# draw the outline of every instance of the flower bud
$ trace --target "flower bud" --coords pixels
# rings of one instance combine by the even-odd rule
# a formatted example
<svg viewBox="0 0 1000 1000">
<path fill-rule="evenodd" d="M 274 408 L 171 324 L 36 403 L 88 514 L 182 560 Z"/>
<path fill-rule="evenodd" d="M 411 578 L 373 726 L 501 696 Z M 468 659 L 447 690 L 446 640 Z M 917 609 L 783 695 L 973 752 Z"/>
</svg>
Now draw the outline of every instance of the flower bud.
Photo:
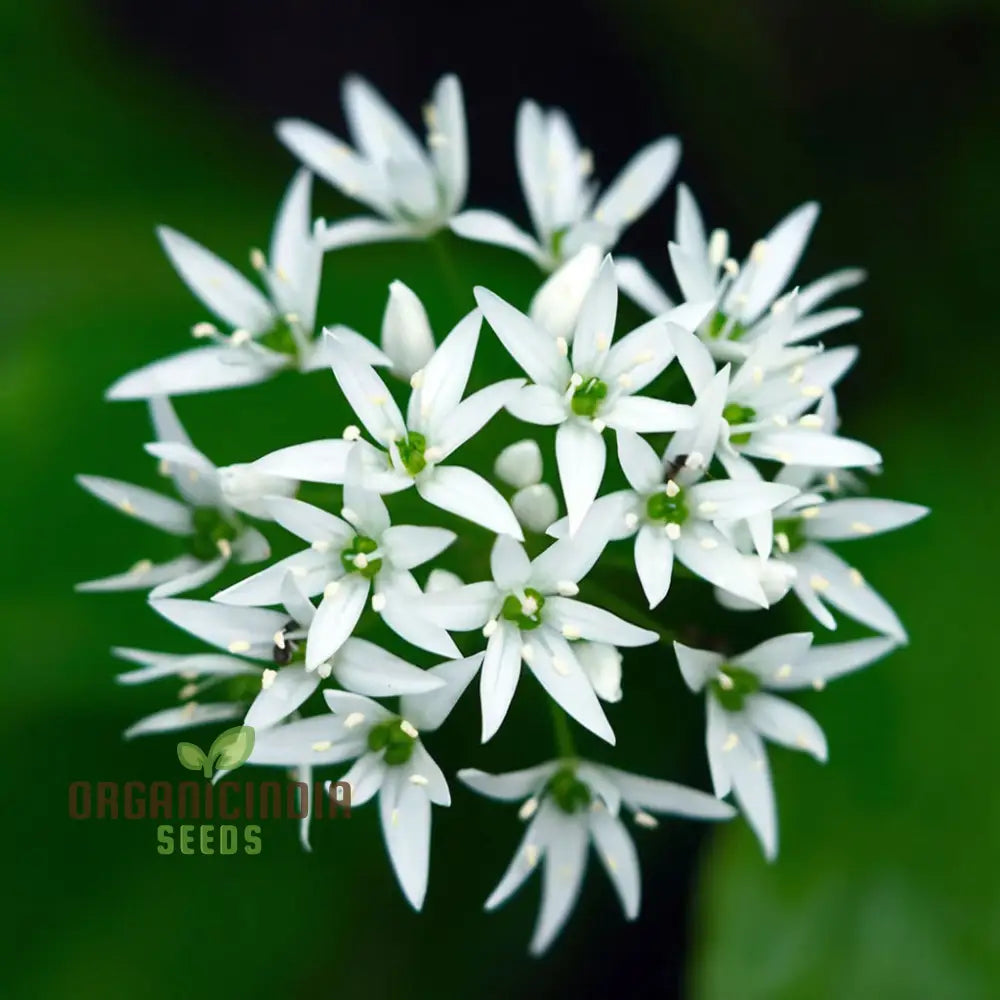
<svg viewBox="0 0 1000 1000">
<path fill-rule="evenodd" d="M 536 441 L 532 439 L 524 439 L 504 448 L 497 457 L 494 466 L 494 474 L 502 481 L 518 489 L 534 485 L 541 481 L 543 466 L 541 451 Z"/>
<path fill-rule="evenodd" d="M 456 574 L 446 570 L 437 568 L 432 570 L 428 577 L 425 589 L 425 593 L 432 593 L 450 591 L 457 589 L 463 585 L 462 579 Z"/>
<path fill-rule="evenodd" d="M 282 496 L 289 497 L 294 495 L 299 485 L 296 481 L 255 471 L 250 464 L 236 464 L 218 469 L 219 484 L 223 500 L 233 508 L 252 517 L 269 520 L 273 519 L 263 498 L 267 497 Z"/>
<path fill-rule="evenodd" d="M 531 485 L 517 491 L 512 498 L 511 505 L 518 522 L 528 531 L 543 532 L 558 518 L 558 502 L 552 487 L 545 483 Z"/>
<path fill-rule="evenodd" d="M 596 642 L 582 642 L 574 645 L 573 650 L 598 697 L 607 702 L 619 702 L 622 697 L 622 656 L 614 646 Z"/>
<path fill-rule="evenodd" d="M 532 320 L 554 338 L 563 338 L 569 342 L 572 338 L 577 319 L 585 296 L 596 276 L 601 262 L 601 249 L 589 243 L 554 272 L 537 291 L 529 307 L 529 314 Z"/>
<path fill-rule="evenodd" d="M 391 361 L 393 374 L 407 381 L 428 362 L 435 349 L 434 339 L 426 312 L 420 300 L 413 291 L 400 281 L 394 281 L 390 286 L 389 296 L 383 318 L 381 334 L 381 347 Z"/>
</svg>

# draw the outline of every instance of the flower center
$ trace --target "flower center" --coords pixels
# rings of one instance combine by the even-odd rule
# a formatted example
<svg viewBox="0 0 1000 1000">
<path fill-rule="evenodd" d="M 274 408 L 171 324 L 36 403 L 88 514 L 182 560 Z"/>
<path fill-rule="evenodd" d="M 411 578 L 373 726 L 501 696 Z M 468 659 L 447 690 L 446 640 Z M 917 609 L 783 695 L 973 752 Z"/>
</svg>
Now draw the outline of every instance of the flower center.
<svg viewBox="0 0 1000 1000">
<path fill-rule="evenodd" d="M 590 418 L 594 417 L 608 393 L 608 385 L 596 377 L 592 376 L 584 379 L 576 388 L 570 400 L 571 410 L 578 416 Z"/>
<path fill-rule="evenodd" d="M 200 507 L 193 511 L 194 534 L 189 539 L 190 552 L 197 558 L 204 561 L 209 561 L 218 557 L 220 550 L 224 550 L 226 546 L 219 543 L 230 543 L 238 537 L 240 530 L 239 526 L 228 520 L 214 507 Z"/>
<path fill-rule="evenodd" d="M 723 409 L 722 416 L 731 427 L 752 422 L 756 417 L 756 411 L 752 408 L 731 401 Z M 748 443 L 752 433 L 748 431 L 730 435 L 731 443 L 740 445 Z"/>
<path fill-rule="evenodd" d="M 376 555 L 373 559 L 370 554 L 378 552 L 378 543 L 373 539 L 359 535 L 354 537 L 350 546 L 341 551 L 341 562 L 347 572 L 356 572 L 368 579 L 373 579 L 379 571 L 382 565 L 382 559 Z"/>
<path fill-rule="evenodd" d="M 403 719 L 395 718 L 378 724 L 369 731 L 367 739 L 367 744 L 370 751 L 375 752 L 384 750 L 383 758 L 386 764 L 396 766 L 404 764 L 410 759 L 417 738 L 408 734 L 402 727 Z"/>
<path fill-rule="evenodd" d="M 548 793 L 563 812 L 571 814 L 588 806 L 592 798 L 590 790 L 587 785 L 580 781 L 576 776 L 574 768 L 570 767 L 563 767 L 552 776 L 546 787 Z"/>
<path fill-rule="evenodd" d="M 418 432 L 410 431 L 405 439 L 397 442 L 398 451 L 404 467 L 409 474 L 414 477 L 420 473 L 427 465 L 425 454 L 427 447 L 426 437 Z"/>
<path fill-rule="evenodd" d="M 646 500 L 646 514 L 648 519 L 655 522 L 680 525 L 686 521 L 689 513 L 683 488 L 677 487 L 672 495 L 666 491 L 653 494 Z"/>
<path fill-rule="evenodd" d="M 508 595 L 504 600 L 501 610 L 501 614 L 503 618 L 514 623 L 522 630 L 532 630 L 536 628 L 542 623 L 541 612 L 545 602 L 544 595 L 532 588 L 526 588 L 523 598 L 514 594 Z"/>
<path fill-rule="evenodd" d="M 270 350 L 298 359 L 299 347 L 290 325 L 286 319 L 280 317 L 271 329 L 264 334 L 257 338 L 258 343 Z"/>
<path fill-rule="evenodd" d="M 736 666 L 725 664 L 720 667 L 718 677 L 710 682 L 710 687 L 718 702 L 728 711 L 737 712 L 742 710 L 745 697 L 756 692 L 760 689 L 760 682 L 758 677 L 750 671 Z"/>
<path fill-rule="evenodd" d="M 718 310 L 708 321 L 705 332 L 708 337 L 716 340 L 722 338 L 730 340 L 739 340 L 746 334 L 746 327 L 738 321 L 727 316 Z"/>
<path fill-rule="evenodd" d="M 774 520 L 774 536 L 782 552 L 790 552 L 799 550 L 805 545 L 807 540 L 804 529 L 803 520 L 800 516 L 790 518 L 779 518 Z"/>
</svg>

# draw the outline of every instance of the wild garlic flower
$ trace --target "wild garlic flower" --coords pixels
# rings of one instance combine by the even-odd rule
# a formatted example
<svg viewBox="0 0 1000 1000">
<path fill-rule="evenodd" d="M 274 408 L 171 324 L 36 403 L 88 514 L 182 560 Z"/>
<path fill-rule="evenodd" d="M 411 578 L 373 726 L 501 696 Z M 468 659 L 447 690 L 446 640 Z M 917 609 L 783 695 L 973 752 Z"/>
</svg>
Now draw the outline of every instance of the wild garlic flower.
<svg viewBox="0 0 1000 1000">
<path fill-rule="evenodd" d="M 707 233 L 698 205 L 688 187 L 679 185 L 674 241 L 669 246 L 671 264 L 684 299 L 691 301 L 714 301 L 715 307 L 697 331 L 718 357 L 731 360 L 745 356 L 748 347 L 771 331 L 774 321 L 772 311 L 804 252 L 820 209 L 815 202 L 804 203 L 779 222 L 763 239 L 756 242 L 742 265 L 729 255 L 729 234 L 723 228 Z M 786 327 L 781 335 L 785 344 L 796 344 L 858 319 L 862 313 L 854 308 L 839 307 L 817 313 L 813 310 L 838 292 L 861 283 L 866 276 L 860 269 L 846 269 L 832 273 L 798 290 L 798 313 L 795 323 Z M 672 309 L 675 304 L 636 259 L 619 260 L 618 275 L 621 289 L 654 316 Z"/>
<path fill-rule="evenodd" d="M 469 469 L 444 463 L 452 453 L 482 429 L 524 383 L 516 378 L 492 384 L 463 399 L 478 343 L 481 315 L 476 309 L 458 323 L 423 368 L 410 377 L 411 391 L 405 419 L 387 386 L 371 367 L 336 336 L 329 337 L 328 357 L 340 387 L 357 416 L 381 450 L 361 440 L 358 427 L 348 426 L 341 441 L 325 440 L 287 447 L 262 458 L 254 465 L 259 471 L 306 481 L 337 484 L 345 481 L 350 453 L 360 464 L 363 485 L 383 495 L 414 487 L 426 502 L 495 531 L 522 537 L 519 525 L 507 502 L 485 478 Z"/>
<path fill-rule="evenodd" d="M 464 202 L 468 178 L 468 155 L 464 106 L 461 85 L 454 75 L 445 75 L 438 81 L 431 99 L 423 111 L 427 133 L 426 148 L 403 120 L 370 84 L 355 75 L 346 79 L 342 88 L 344 110 L 354 149 L 316 125 L 300 119 L 285 119 L 278 124 L 278 137 L 307 167 L 347 196 L 373 209 L 381 218 L 360 216 L 323 226 L 319 238 L 324 250 L 377 241 L 426 237 L 442 227 Z"/>
<path fill-rule="evenodd" d="M 508 536 L 498 536 L 491 553 L 491 580 L 425 596 L 420 606 L 430 620 L 452 631 L 481 629 L 487 643 L 480 681 L 483 743 L 496 734 L 506 716 L 519 681 L 523 661 L 552 699 L 579 723 L 612 745 L 616 739 L 597 697 L 593 683 L 573 650 L 578 639 L 630 648 L 657 641 L 657 633 L 629 623 L 602 608 L 576 600 L 579 582 L 589 571 L 601 552 L 586 527 L 577 540 L 565 539 L 555 542 L 533 560 L 529 560 L 522 546 Z"/>
<path fill-rule="evenodd" d="M 653 813 L 709 820 L 729 819 L 735 810 L 709 795 L 671 782 L 630 774 L 608 766 L 575 760 L 554 760 L 529 769 L 501 774 L 489 774 L 473 768 L 458 771 L 459 779 L 479 794 L 504 802 L 522 802 L 518 816 L 529 823 L 511 863 L 486 902 L 487 911 L 499 907 L 519 889 L 541 862 L 543 868 L 541 906 L 529 949 L 536 956 L 546 950 L 565 925 L 580 894 L 587 865 L 588 847 L 592 845 L 615 889 L 627 920 L 635 920 L 640 910 L 641 884 L 638 856 L 632 837 L 620 816 L 623 807 L 632 814 L 635 825 L 649 829 L 659 825 Z"/>
<path fill-rule="evenodd" d="M 271 552 L 266 538 L 240 515 L 266 516 L 260 505 L 263 495 L 279 495 L 295 488 L 295 483 L 249 471 L 248 465 L 218 467 L 192 446 L 168 399 L 160 397 L 150 400 L 150 411 L 159 442 L 146 448 L 161 459 L 161 472 L 172 479 L 180 500 L 146 488 L 113 479 L 87 475 L 77 476 L 77 482 L 92 495 L 126 514 L 185 540 L 187 552 L 159 565 L 143 558 L 124 573 L 76 585 L 79 591 L 112 591 L 150 589 L 152 597 L 169 596 L 197 588 L 217 577 L 231 560 L 243 564 L 263 561 Z"/>
<path fill-rule="evenodd" d="M 556 427 L 556 453 L 559 476 L 568 513 L 570 534 L 578 529 L 600 489 L 607 457 L 602 432 L 607 428 L 647 433 L 671 431 L 691 426 L 693 418 L 687 405 L 635 394 L 651 383 L 675 357 L 668 331 L 671 325 L 688 322 L 699 309 L 684 307 L 660 321 L 651 321 L 612 344 L 617 308 L 617 289 L 611 257 L 605 260 L 581 308 L 571 346 L 563 339 L 553 340 L 522 313 L 486 288 L 475 289 L 478 304 L 503 345 L 532 380 L 506 403 L 507 409 L 522 421 Z"/>
<path fill-rule="evenodd" d="M 812 647 L 812 633 L 793 633 L 772 638 L 737 656 L 727 657 L 719 653 L 673 643 L 684 681 L 695 694 L 705 689 L 707 713 L 706 744 L 715 794 L 722 798 L 732 792 L 770 860 L 776 858 L 778 847 L 777 817 L 769 764 L 764 745 L 765 739 L 793 749 L 804 750 L 823 763 L 828 758 L 825 735 L 812 716 L 794 704 L 767 692 L 812 688 L 820 691 L 829 680 L 868 665 L 895 648 L 893 639 L 876 638 Z"/>
<path fill-rule="evenodd" d="M 598 185 L 591 180 L 593 156 L 581 146 L 566 113 L 558 108 L 544 110 L 531 100 L 522 102 L 517 115 L 515 143 L 518 172 L 535 235 L 531 236 L 495 211 L 468 210 L 451 219 L 451 228 L 460 236 L 513 249 L 549 271 L 578 252 L 585 244 L 594 244 L 605 251 L 612 248 L 626 228 L 653 204 L 670 181 L 680 156 L 680 143 L 672 137 L 658 139 L 635 154 L 612 184 L 598 197 Z"/>
</svg>

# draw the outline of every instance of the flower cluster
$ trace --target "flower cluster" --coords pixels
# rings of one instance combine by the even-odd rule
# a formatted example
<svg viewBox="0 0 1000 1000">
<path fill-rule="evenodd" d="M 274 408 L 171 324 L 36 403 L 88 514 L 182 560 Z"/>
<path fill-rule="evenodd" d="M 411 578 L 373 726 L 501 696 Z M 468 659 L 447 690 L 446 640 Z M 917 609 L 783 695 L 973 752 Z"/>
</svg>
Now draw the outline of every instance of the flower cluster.
<svg viewBox="0 0 1000 1000">
<path fill-rule="evenodd" d="M 815 338 L 859 318 L 856 309 L 820 306 L 864 277 L 851 269 L 788 289 L 819 212 L 811 202 L 790 213 L 739 262 L 723 229 L 708 230 L 690 190 L 680 186 L 669 258 L 680 294 L 672 299 L 637 260 L 609 255 L 628 225 L 660 197 L 679 162 L 678 140 L 662 137 L 638 152 L 603 193 L 566 114 L 525 101 L 516 120 L 516 160 L 532 233 L 494 212 L 465 209 L 468 162 L 463 96 L 457 78 L 444 76 L 424 110 L 425 143 L 365 81 L 348 78 L 342 92 L 351 145 L 306 121 L 283 121 L 277 135 L 302 162 L 280 207 L 269 252 L 252 251 L 256 283 L 185 235 L 163 227 L 159 239 L 179 275 L 211 315 L 192 327 L 201 344 L 126 375 L 109 388 L 108 399 L 147 400 L 157 440 L 146 446 L 175 495 L 91 475 L 78 480 L 95 497 L 179 539 L 176 558 L 81 585 L 82 590 L 148 589 L 151 609 L 214 650 L 182 654 L 118 648 L 137 668 L 119 676 L 126 683 L 179 678 L 181 703 L 137 722 L 127 736 L 241 718 L 257 733 L 249 764 L 286 767 L 310 782 L 317 767 L 351 783 L 354 806 L 377 797 L 388 855 L 406 899 L 420 910 L 428 884 L 432 806 L 451 806 L 450 782 L 426 747 L 477 675 L 483 742 L 514 727 L 507 717 L 516 693 L 532 688 L 552 705 L 557 758 L 498 776 L 467 768 L 456 776 L 476 793 L 520 805 L 526 832 L 485 907 L 499 906 L 541 865 L 542 901 L 531 949 L 543 951 L 562 928 L 580 891 L 591 843 L 631 920 L 641 904 L 638 855 L 623 817 L 648 830 L 660 813 L 717 821 L 734 815 L 730 793 L 771 859 L 777 852 L 776 812 L 765 740 L 827 758 L 826 738 L 812 716 L 778 694 L 825 683 L 877 660 L 907 638 L 887 602 L 828 545 L 903 527 L 926 514 L 925 507 L 865 497 L 859 471 L 878 471 L 879 452 L 840 433 L 835 391 L 859 352 L 849 345 L 826 349 Z M 444 229 L 521 252 L 547 273 L 525 312 L 486 286 L 469 289 L 468 310 L 449 331 L 434 331 L 417 291 L 393 280 L 378 341 L 316 315 L 324 254 L 367 241 L 434 239 Z M 617 735 L 605 707 L 623 700 L 623 650 L 654 645 L 665 670 L 674 656 L 687 687 L 705 694 L 712 795 L 584 759 L 575 751 L 571 721 L 612 747 Z M 193 446 L 169 398 L 260 383 L 288 370 L 329 373 L 357 422 L 221 469 Z M 816 643 L 812 632 L 790 632 L 743 649 L 740 612 L 774 608 L 791 592 L 824 630 L 837 628 L 836 611 L 878 634 L 850 642 Z M 464 450 L 503 410 L 538 435 L 497 442 L 490 467 L 472 468 Z M 314 176 L 376 213 L 329 223 L 311 215 Z M 469 391 L 485 323 L 518 374 Z M 263 563 L 203 601 L 184 597 L 229 569 Z M 293 553 L 274 562 L 260 524 L 302 540 Z M 697 618 L 699 602 L 721 604 L 730 621 L 721 635 Z M 651 317 L 625 333 L 618 313 Z M 554 476 L 546 476 L 543 448 L 554 453 Z M 460 558 L 446 568 L 463 523 Z"/>
</svg>

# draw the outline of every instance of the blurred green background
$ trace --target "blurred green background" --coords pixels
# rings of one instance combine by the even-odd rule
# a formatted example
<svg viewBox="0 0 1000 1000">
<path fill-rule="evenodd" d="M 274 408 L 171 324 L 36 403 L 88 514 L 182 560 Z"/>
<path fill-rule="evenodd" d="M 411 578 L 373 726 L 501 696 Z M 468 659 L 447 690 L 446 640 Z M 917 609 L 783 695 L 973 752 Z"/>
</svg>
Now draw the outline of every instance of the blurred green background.
<svg viewBox="0 0 1000 1000">
<path fill-rule="evenodd" d="M 4 316 L 0 358 L 0 501 L 5 535 L 0 597 L 8 648 L 0 745 L 5 761 L 4 908 L 0 993 L 15 998 L 392 996 L 681 996 L 707 999 L 988 998 L 1000 995 L 1000 810 L 993 772 L 1000 673 L 994 667 L 997 550 L 993 499 L 1000 428 L 991 364 L 1000 169 L 998 7 L 966 0 L 685 5 L 585 3 L 570 8 L 514 2 L 498 25 L 487 13 L 417 5 L 175 3 L 166 5 L 42 1 L 0 4 L 0 118 L 7 138 L 0 162 L 0 295 Z M 680 133 L 686 146 L 679 176 L 693 186 L 710 218 L 746 246 L 796 203 L 817 196 L 825 207 L 802 277 L 850 263 L 868 267 L 871 281 L 854 296 L 867 316 L 836 339 L 863 345 L 862 362 L 844 386 L 845 431 L 876 444 L 887 461 L 874 493 L 933 506 L 927 521 L 851 552 L 865 574 L 893 603 L 910 629 L 911 644 L 877 667 L 804 698 L 832 743 L 827 767 L 777 749 L 772 753 L 781 819 L 782 855 L 769 867 L 741 820 L 715 832 L 676 823 L 637 838 L 645 872 L 643 916 L 629 927 L 595 865 L 569 928 L 542 962 L 524 957 L 538 895 L 533 883 L 497 915 L 480 911 L 519 836 L 513 812 L 454 788 L 455 808 L 436 812 L 430 890 L 424 915 L 409 912 L 386 863 L 373 809 L 315 831 L 313 855 L 302 854 L 290 824 L 268 826 L 261 857 L 159 858 L 152 824 L 69 821 L 67 782 L 175 777 L 174 737 L 121 742 L 126 724 L 168 703 L 173 687 L 118 688 L 110 644 L 193 650 L 144 609 L 141 596 L 73 595 L 72 584 L 166 552 L 162 538 L 100 507 L 72 484 L 77 471 L 153 484 L 147 418 L 140 404 L 103 404 L 101 393 L 118 374 L 186 345 L 186 329 L 204 315 L 162 258 L 151 228 L 167 221 L 238 263 L 265 240 L 292 163 L 269 134 L 275 115 L 305 113 L 338 130 L 337 80 L 352 68 L 368 74 L 412 119 L 438 72 L 454 67 L 464 76 L 472 135 L 473 205 L 495 203 L 523 218 L 509 145 L 515 101 L 528 94 L 568 107 L 606 180 L 631 151 L 660 132 Z M 333 380 L 318 373 L 290 398 L 288 381 L 178 404 L 196 443 L 222 464 L 342 427 Z M 626 670 L 626 702 L 610 715 L 622 736 L 623 764 L 707 787 L 699 705 L 681 689 L 673 662 L 661 653 Z M 389 279 L 399 276 L 424 296 L 439 334 L 464 310 L 430 247 L 349 250 L 328 259 L 321 317 L 376 333 Z M 549 753 L 535 688 L 509 723 L 525 731 L 477 748 L 476 695 L 470 694 L 438 746 L 445 767 L 520 768 Z M 439 244 L 464 283 L 483 281 L 524 305 L 538 276 L 514 256 L 442 239 Z M 626 241 L 664 279 L 674 189 Z M 316 211 L 341 215 L 347 208 L 322 189 Z"/>
</svg>

